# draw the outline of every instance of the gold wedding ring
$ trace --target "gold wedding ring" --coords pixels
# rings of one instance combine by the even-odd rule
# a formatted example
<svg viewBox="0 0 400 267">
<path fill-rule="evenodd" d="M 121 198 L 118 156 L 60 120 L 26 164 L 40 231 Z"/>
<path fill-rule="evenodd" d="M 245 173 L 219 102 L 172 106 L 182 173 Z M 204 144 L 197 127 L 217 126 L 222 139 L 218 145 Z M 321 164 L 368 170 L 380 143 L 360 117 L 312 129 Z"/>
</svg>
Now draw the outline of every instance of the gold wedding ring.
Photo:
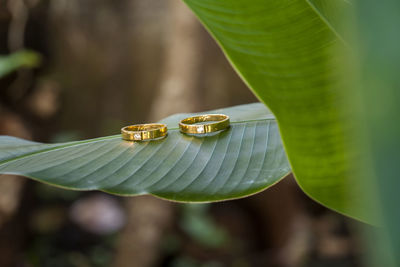
<svg viewBox="0 0 400 267">
<path fill-rule="evenodd" d="M 197 134 L 202 134 L 214 132 L 223 130 L 229 127 L 230 123 L 229 116 L 222 114 L 205 114 L 207 115 L 202 115 L 190 117 L 185 119 L 181 120 L 179 124 L 180 130 L 182 133 Z M 212 123 L 200 124 L 195 124 L 203 122 L 210 122 Z"/>
<path fill-rule="evenodd" d="M 150 123 L 152 124 L 139 124 L 127 126 L 122 128 L 121 130 L 122 138 L 123 140 L 132 141 L 143 141 L 156 139 L 164 137 L 167 135 L 167 126 L 164 124 L 154 123 Z"/>
</svg>

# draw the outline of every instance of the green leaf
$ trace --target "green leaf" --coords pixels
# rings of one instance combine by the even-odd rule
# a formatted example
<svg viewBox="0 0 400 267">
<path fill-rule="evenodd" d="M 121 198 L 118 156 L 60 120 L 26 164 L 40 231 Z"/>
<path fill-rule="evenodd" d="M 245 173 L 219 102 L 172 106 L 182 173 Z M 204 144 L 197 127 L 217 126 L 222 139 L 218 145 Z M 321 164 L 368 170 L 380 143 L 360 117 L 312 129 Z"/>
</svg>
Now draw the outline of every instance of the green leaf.
<svg viewBox="0 0 400 267">
<path fill-rule="evenodd" d="M 300 186 L 309 196 L 326 206 L 337 211 L 362 220 L 369 220 L 369 211 L 361 196 L 351 191 L 360 184 L 352 176 L 350 165 L 355 156 L 349 152 L 349 129 L 345 122 L 348 114 L 342 109 L 346 100 L 338 89 L 341 85 L 339 64 L 344 59 L 336 52 L 347 48 L 336 31 L 333 17 L 336 12 L 329 13 L 326 9 L 321 11 L 321 3 L 334 2 L 342 0 L 311 1 L 301 0 L 280 1 L 270 0 L 183 0 L 194 12 L 217 41 L 235 69 L 258 98 L 268 106 L 277 118 L 285 148 L 295 176 Z"/>
<path fill-rule="evenodd" d="M 22 50 L 9 55 L 0 55 L 0 78 L 22 67 L 29 67 L 29 68 L 38 66 L 40 62 L 40 57 L 37 53 L 30 51 L 26 50 Z"/>
<path fill-rule="evenodd" d="M 168 137 L 162 140 L 147 142 L 124 142 L 119 135 L 81 141 L 58 144 L 42 144 L 5 136 L 0 136 L 0 173 L 20 174 L 42 182 L 70 189 L 85 190 L 101 190 L 111 193 L 123 195 L 135 195 L 150 194 L 177 201 L 214 201 L 241 197 L 258 192 L 276 183 L 290 171 L 275 119 L 263 104 L 258 103 L 211 111 L 208 113 L 224 113 L 231 117 L 231 128 L 212 136 L 200 137 L 189 136 L 179 133 L 178 123 L 181 119 L 194 114 L 177 114 L 162 120 L 169 126 Z"/>
<path fill-rule="evenodd" d="M 375 238 L 369 248 L 378 256 L 378 262 L 369 266 L 400 266 L 400 212 L 399 208 L 400 198 L 400 181 L 399 177 L 400 171 L 400 126 L 399 122 L 400 106 L 400 77 L 399 73 L 400 67 L 400 37 L 399 33 L 400 25 L 400 1 L 396 0 L 381 1 L 365 0 L 356 2 L 358 32 L 357 32 L 359 59 L 358 65 L 361 80 L 352 89 L 359 98 L 355 99 L 361 103 L 361 108 L 357 113 L 357 119 L 363 122 L 364 129 L 359 132 L 359 137 L 363 142 L 362 166 L 365 171 L 363 179 L 373 177 L 373 186 L 377 189 L 380 202 L 380 211 L 383 216 L 383 226 L 381 230 L 386 231 L 389 247 L 379 244 Z"/>
<path fill-rule="evenodd" d="M 229 236 L 225 229 L 221 227 L 213 221 L 213 219 L 208 210 L 210 204 L 186 204 L 181 206 L 182 211 L 181 218 L 179 223 L 182 228 L 189 236 L 202 245 L 209 248 L 219 248 L 228 242 Z"/>
</svg>

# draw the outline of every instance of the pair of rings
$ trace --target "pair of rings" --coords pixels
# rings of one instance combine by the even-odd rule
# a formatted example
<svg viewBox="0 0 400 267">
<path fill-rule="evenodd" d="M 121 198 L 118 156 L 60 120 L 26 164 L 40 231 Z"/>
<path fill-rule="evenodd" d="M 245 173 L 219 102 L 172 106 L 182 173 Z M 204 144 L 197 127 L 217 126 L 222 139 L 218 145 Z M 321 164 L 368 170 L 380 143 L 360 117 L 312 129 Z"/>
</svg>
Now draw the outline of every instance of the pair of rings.
<svg viewBox="0 0 400 267">
<path fill-rule="evenodd" d="M 202 115 L 191 117 L 186 118 L 180 121 L 179 126 L 181 132 L 188 134 L 205 134 L 220 131 L 225 129 L 229 127 L 230 123 L 229 116 L 222 114 L 205 114 L 207 115 Z M 149 124 L 139 124 L 127 126 L 121 129 L 122 137 L 123 140 L 132 141 L 145 141 L 149 140 L 160 139 L 166 137 L 168 130 L 166 124 L 154 123 Z M 199 123 L 203 123 L 205 122 L 211 122 L 204 124 L 196 124 Z"/>
</svg>

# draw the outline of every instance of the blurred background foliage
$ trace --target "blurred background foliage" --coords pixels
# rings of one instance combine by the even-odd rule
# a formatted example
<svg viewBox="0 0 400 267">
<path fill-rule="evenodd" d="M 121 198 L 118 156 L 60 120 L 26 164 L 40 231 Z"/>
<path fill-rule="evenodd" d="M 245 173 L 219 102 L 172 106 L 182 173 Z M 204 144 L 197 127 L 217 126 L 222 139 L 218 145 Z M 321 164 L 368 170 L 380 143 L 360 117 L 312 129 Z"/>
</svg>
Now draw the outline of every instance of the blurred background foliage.
<svg viewBox="0 0 400 267">
<path fill-rule="evenodd" d="M 22 50 L 6 56 L 0 56 L 0 77 L 4 76 L 20 68 L 23 68 L 36 67 L 39 65 L 40 59 L 39 55 L 35 52 L 31 51 Z"/>
<path fill-rule="evenodd" d="M 116 134 L 123 125 L 157 120 L 177 112 L 193 112 L 257 101 L 232 69 L 216 44 L 180 0 L 130 0 L 0 0 L 0 74 L 4 75 L 0 80 L 0 133 L 45 142 L 58 142 Z M 0 175 L 0 266 L 141 266 L 208 266 L 363 266 L 361 259 L 364 252 L 357 230 L 360 224 L 328 210 L 309 199 L 299 190 L 291 176 L 269 190 L 245 199 L 209 204 L 182 204 L 167 202 L 151 197 L 121 198 L 97 192 L 75 192 L 54 188 L 9 175 Z"/>
</svg>

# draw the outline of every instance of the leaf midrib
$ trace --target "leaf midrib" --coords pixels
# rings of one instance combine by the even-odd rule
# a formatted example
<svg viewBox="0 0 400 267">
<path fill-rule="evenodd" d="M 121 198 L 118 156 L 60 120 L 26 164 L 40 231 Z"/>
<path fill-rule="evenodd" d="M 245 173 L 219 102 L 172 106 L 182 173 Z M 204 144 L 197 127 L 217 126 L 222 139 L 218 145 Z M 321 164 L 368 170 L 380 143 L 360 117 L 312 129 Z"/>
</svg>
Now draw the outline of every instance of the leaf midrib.
<svg viewBox="0 0 400 267">
<path fill-rule="evenodd" d="M 116 134 L 118 135 L 114 135 L 93 139 L 78 141 L 72 143 L 68 143 L 58 146 L 48 148 L 33 152 L 24 154 L 16 157 L 1 161 L 0 163 L 0 167 L 5 164 L 14 161 L 27 157 L 37 154 L 44 153 L 51 151 L 55 151 L 60 150 L 64 148 L 82 145 L 83 144 L 94 143 L 108 140 L 118 138 L 120 138 L 121 134 Z M 244 124 L 254 122 L 258 122 L 275 120 L 275 118 L 265 118 L 263 119 L 257 119 L 249 120 L 237 121 L 229 122 L 232 124 Z M 174 128 L 169 128 L 168 131 L 176 131 L 180 129 L 176 127 Z"/>
</svg>

